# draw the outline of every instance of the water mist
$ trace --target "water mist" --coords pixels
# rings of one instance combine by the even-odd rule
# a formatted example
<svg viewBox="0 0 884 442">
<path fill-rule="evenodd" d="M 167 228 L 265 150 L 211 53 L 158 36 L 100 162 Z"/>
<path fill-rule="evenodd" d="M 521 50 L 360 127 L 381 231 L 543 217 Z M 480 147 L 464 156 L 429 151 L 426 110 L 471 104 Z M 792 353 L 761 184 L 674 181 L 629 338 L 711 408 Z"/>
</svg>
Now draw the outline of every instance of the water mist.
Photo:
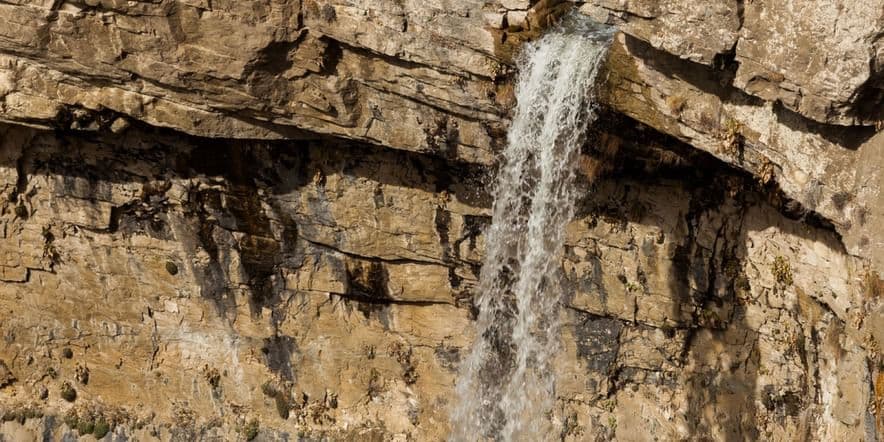
<svg viewBox="0 0 884 442">
<path fill-rule="evenodd" d="M 525 46 L 517 62 L 519 75 L 516 86 L 517 105 L 494 187 L 493 221 L 486 233 L 486 255 L 481 272 L 478 297 L 477 339 L 462 364 L 457 389 L 457 402 L 452 414 L 452 439 L 457 441 L 490 440 L 548 440 L 556 434 L 550 416 L 555 400 L 553 358 L 558 349 L 558 310 L 562 292 L 559 279 L 565 228 L 574 215 L 576 163 L 588 124 L 594 119 L 593 85 L 613 32 L 576 17 L 569 17 L 538 40 Z"/>
</svg>

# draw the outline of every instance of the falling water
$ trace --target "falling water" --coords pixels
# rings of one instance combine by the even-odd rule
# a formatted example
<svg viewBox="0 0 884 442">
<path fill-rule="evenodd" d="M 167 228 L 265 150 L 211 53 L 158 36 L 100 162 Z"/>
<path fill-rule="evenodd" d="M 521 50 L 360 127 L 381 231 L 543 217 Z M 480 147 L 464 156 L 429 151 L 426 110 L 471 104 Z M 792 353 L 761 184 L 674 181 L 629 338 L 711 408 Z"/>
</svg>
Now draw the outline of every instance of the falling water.
<svg viewBox="0 0 884 442">
<path fill-rule="evenodd" d="M 516 88 L 517 106 L 494 190 L 493 222 L 486 234 L 486 257 L 482 267 L 478 301 L 477 340 L 463 364 L 457 388 L 458 400 L 452 415 L 452 439 L 457 441 L 490 440 L 548 440 L 555 434 L 550 416 L 554 401 L 554 377 L 551 363 L 558 344 L 558 304 L 561 294 L 558 278 L 565 227 L 573 216 L 575 165 L 587 126 L 594 118 L 592 92 L 596 74 L 603 60 L 612 32 L 575 17 L 570 17 L 539 40 L 525 46 L 518 64 L 520 74 Z"/>
</svg>

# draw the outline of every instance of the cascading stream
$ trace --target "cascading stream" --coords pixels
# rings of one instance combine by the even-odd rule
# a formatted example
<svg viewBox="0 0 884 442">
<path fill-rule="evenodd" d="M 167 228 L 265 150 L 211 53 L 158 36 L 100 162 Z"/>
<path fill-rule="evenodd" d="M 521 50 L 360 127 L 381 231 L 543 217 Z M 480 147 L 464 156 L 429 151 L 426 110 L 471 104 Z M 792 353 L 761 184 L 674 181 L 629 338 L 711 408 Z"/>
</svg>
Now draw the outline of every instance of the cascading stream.
<svg viewBox="0 0 884 442">
<path fill-rule="evenodd" d="M 518 62 L 519 76 L 516 87 L 517 106 L 494 189 L 493 222 L 486 234 L 486 255 L 480 277 L 476 342 L 463 363 L 457 388 L 458 401 L 452 415 L 452 441 L 473 441 L 478 439 L 536 441 L 549 439 L 555 434 L 550 414 L 554 404 L 554 379 L 552 359 L 558 348 L 558 305 L 561 295 L 559 276 L 565 228 L 574 215 L 576 163 L 588 124 L 594 119 L 592 91 L 596 75 L 606 53 L 613 32 L 576 17 L 570 17 L 537 41 L 526 45 Z"/>
</svg>

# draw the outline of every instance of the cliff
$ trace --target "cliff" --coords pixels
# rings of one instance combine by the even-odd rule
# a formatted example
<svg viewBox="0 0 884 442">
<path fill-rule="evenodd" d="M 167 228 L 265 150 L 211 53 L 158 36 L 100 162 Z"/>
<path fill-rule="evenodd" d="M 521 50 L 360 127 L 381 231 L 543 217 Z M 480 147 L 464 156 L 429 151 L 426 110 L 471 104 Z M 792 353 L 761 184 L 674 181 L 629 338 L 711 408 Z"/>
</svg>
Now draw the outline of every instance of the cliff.
<svg viewBox="0 0 884 442">
<path fill-rule="evenodd" d="M 884 4 L 883 0 L 562 1 L 198 0 L 7 0 L 0 3 L 0 313 L 0 433 L 13 440 L 108 437 L 173 440 L 218 439 L 445 440 L 458 363 L 472 341 L 473 300 L 490 214 L 489 177 L 507 133 L 517 49 L 570 9 L 619 26 L 599 89 L 600 117 L 584 150 L 577 217 L 569 227 L 561 269 L 567 293 L 555 415 L 563 440 L 655 439 L 877 440 L 884 430 L 884 379 L 880 349 L 884 336 L 884 192 Z"/>
</svg>

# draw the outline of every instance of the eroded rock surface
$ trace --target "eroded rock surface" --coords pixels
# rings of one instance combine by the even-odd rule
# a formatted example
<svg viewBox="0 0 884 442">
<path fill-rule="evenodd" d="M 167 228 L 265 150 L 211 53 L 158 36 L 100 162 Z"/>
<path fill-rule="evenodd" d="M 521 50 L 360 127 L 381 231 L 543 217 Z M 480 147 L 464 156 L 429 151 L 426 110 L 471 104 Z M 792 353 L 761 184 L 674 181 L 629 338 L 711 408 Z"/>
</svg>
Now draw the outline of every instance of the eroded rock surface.
<svg viewBox="0 0 884 442">
<path fill-rule="evenodd" d="M 517 48 L 572 8 L 620 26 L 599 91 L 603 115 L 581 158 L 583 196 L 569 231 L 561 271 L 567 291 L 555 415 L 563 440 L 742 439 L 787 440 L 876 440 L 884 434 L 882 361 L 884 270 L 884 139 L 882 128 L 882 1 L 532 1 L 220 1 L 14 0 L 0 3 L 0 120 L 0 206 L 0 435 L 13 440 L 120 437 L 169 440 L 220 439 L 445 440 L 459 359 L 471 342 L 474 297 L 490 206 L 487 190 L 497 150 L 504 144 Z"/>
<path fill-rule="evenodd" d="M 9 379 L 2 391 L 6 435 L 71 434 L 83 422 L 109 422 L 115 434 L 149 438 L 244 437 L 254 419 L 265 438 L 294 437 L 444 439 L 458 361 L 470 342 L 471 299 L 482 254 L 489 202 L 481 187 L 484 172 L 469 165 L 334 140 L 303 142 L 221 142 L 135 128 L 122 135 L 73 136 L 6 126 L 4 136 L 3 280 L 0 301 L 4 339 L 0 351 Z M 848 256 L 830 231 L 785 218 L 746 176 L 709 166 L 715 162 L 628 142 L 626 158 L 586 190 L 577 219 L 571 224 L 562 270 L 574 295 L 567 302 L 557 418 L 566 423 L 565 440 L 581 440 L 594 435 L 623 438 L 642 437 L 634 428 L 655 428 L 654 435 L 678 438 L 737 433 L 788 439 L 808 434 L 820 440 L 860 438 L 874 429 L 872 377 L 876 371 L 866 363 L 877 341 L 873 308 L 881 282 L 859 259 Z M 602 143 L 618 145 L 624 141 L 605 135 Z"/>
<path fill-rule="evenodd" d="M 778 104 L 762 101 L 720 81 L 730 73 L 679 60 L 677 57 L 656 50 L 640 40 L 622 34 L 611 49 L 608 80 L 604 87 L 605 101 L 619 111 L 690 144 L 751 173 L 765 184 L 775 184 L 797 203 L 797 212 L 814 212 L 829 220 L 843 237 L 851 253 L 870 258 L 879 272 L 884 270 L 884 240 L 879 233 L 884 222 L 880 199 L 884 192 L 884 134 L 871 127 L 845 127 L 823 125 L 804 118 Z"/>
<path fill-rule="evenodd" d="M 129 2 L 29 1 L 0 3 L 0 93 L 3 119 L 50 126 L 89 126 L 85 114 L 107 110 L 154 124 L 204 136 L 236 138 L 298 138 L 306 131 L 329 134 L 415 151 L 442 151 L 475 162 L 491 162 L 491 136 L 502 115 L 500 102 L 508 96 L 494 81 L 504 69 L 494 56 L 494 39 L 482 26 L 481 1 L 410 2 L 401 4 L 379 1 L 352 2 L 278 1 L 170 1 Z"/>
<path fill-rule="evenodd" d="M 814 1 L 810 0 L 771 1 L 765 0 L 693 1 L 678 0 L 650 1 L 596 0 L 584 2 L 583 10 L 601 20 L 621 24 L 626 32 L 680 58 L 712 66 L 731 60 L 738 63 L 734 85 L 744 91 L 767 101 L 777 101 L 790 109 L 819 122 L 839 124 L 873 124 L 881 119 L 882 90 L 884 85 L 884 2 L 877 0 L 858 2 L 847 0 Z"/>
</svg>

